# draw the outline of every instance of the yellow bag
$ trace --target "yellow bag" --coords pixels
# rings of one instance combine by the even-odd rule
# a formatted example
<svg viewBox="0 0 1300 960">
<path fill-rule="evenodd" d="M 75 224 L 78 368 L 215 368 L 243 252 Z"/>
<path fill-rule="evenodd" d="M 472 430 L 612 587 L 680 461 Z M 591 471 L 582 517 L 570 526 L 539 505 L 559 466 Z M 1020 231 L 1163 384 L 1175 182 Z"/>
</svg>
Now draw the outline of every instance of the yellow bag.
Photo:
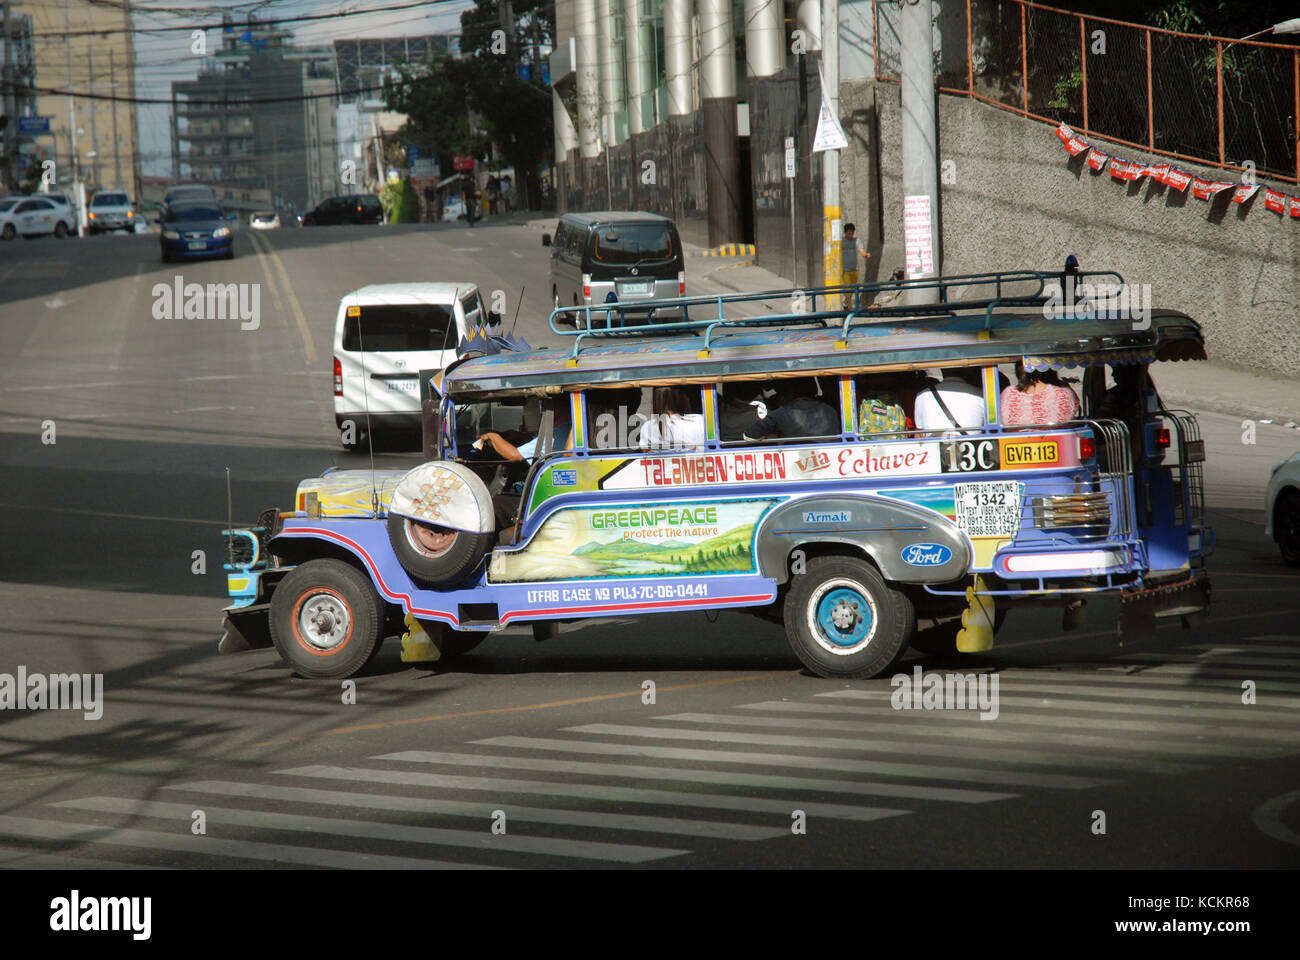
<svg viewBox="0 0 1300 960">
<path fill-rule="evenodd" d="M 858 424 L 858 434 L 895 433 L 905 432 L 908 428 L 906 414 L 896 394 L 889 391 L 880 391 L 875 397 L 863 399 L 859 407 Z"/>
</svg>

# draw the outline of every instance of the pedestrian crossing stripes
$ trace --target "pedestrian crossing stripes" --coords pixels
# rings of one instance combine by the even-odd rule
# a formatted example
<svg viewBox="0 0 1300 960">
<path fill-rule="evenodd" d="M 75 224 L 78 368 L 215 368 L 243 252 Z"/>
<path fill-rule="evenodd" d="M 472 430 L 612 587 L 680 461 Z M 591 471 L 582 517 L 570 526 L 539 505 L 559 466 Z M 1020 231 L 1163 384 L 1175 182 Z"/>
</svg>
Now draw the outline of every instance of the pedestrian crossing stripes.
<svg viewBox="0 0 1300 960">
<path fill-rule="evenodd" d="M 649 709 L 638 703 L 626 722 L 578 722 L 545 735 L 506 735 L 475 738 L 459 749 L 412 749 L 378 752 L 359 762 L 300 764 L 242 779 L 206 779 L 164 784 L 147 799 L 102 795 L 54 799 L 0 815 L 0 869 L 79 869 L 179 865 L 407 869 L 439 869 L 671 864 L 718 844 L 756 844 L 789 838 L 793 812 L 856 831 L 887 830 L 896 819 L 1010 803 L 1047 791 L 1093 792 L 1129 776 L 1190 774 L 1221 761 L 1292 756 L 1300 751 L 1300 684 L 1285 679 L 1300 659 L 1277 638 L 1190 647 L 1176 655 L 1128 655 L 1095 667 L 1002 670 L 997 720 L 985 723 L 973 710 L 894 710 L 888 677 L 827 690 L 811 682 L 798 700 L 759 699 L 709 711 Z M 1244 705 L 1234 670 L 1258 677 L 1258 702 Z M 206 819 L 204 835 L 191 834 L 191 816 L 200 809 Z M 490 828 L 498 814 L 509 824 L 500 834 Z"/>
</svg>

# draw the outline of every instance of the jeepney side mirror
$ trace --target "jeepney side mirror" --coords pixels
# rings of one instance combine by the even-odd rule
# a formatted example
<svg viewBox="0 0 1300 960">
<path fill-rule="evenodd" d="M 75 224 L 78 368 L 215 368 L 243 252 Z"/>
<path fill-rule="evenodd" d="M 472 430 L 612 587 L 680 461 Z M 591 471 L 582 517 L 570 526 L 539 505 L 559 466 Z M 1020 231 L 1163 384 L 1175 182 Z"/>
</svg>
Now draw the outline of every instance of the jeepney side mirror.
<svg viewBox="0 0 1300 960">
<path fill-rule="evenodd" d="M 542 238 L 542 245 L 545 247 L 550 247 L 552 244 L 552 238 L 550 233 L 543 233 Z"/>
</svg>

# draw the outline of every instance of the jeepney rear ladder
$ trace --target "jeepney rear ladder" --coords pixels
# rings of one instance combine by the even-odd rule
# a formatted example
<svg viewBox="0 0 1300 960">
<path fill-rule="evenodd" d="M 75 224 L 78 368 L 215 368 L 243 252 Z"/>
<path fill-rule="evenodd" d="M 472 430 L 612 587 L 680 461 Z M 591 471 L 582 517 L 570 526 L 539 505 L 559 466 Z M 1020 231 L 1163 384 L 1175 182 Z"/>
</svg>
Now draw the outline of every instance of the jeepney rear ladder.
<svg viewBox="0 0 1300 960">
<path fill-rule="evenodd" d="M 1203 442 L 1196 417 L 1187 410 L 1162 410 L 1161 414 L 1173 423 L 1178 436 L 1178 463 L 1172 468 L 1173 480 L 1178 494 L 1175 498 L 1175 524 L 1187 526 L 1189 532 L 1204 529 Z"/>
</svg>

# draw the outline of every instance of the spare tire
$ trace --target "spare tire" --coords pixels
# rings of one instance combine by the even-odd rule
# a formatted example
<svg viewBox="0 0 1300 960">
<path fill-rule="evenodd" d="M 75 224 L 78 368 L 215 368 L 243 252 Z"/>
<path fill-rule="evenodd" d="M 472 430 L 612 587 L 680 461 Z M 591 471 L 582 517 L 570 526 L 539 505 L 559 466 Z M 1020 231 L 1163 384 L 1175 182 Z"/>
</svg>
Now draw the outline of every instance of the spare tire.
<svg viewBox="0 0 1300 960">
<path fill-rule="evenodd" d="M 415 579 L 432 583 L 442 583 L 462 578 L 475 570 L 495 541 L 495 523 L 491 497 L 482 480 L 468 466 L 452 461 L 432 461 L 412 470 L 400 481 L 391 498 L 387 527 L 390 543 L 403 568 Z"/>
</svg>

